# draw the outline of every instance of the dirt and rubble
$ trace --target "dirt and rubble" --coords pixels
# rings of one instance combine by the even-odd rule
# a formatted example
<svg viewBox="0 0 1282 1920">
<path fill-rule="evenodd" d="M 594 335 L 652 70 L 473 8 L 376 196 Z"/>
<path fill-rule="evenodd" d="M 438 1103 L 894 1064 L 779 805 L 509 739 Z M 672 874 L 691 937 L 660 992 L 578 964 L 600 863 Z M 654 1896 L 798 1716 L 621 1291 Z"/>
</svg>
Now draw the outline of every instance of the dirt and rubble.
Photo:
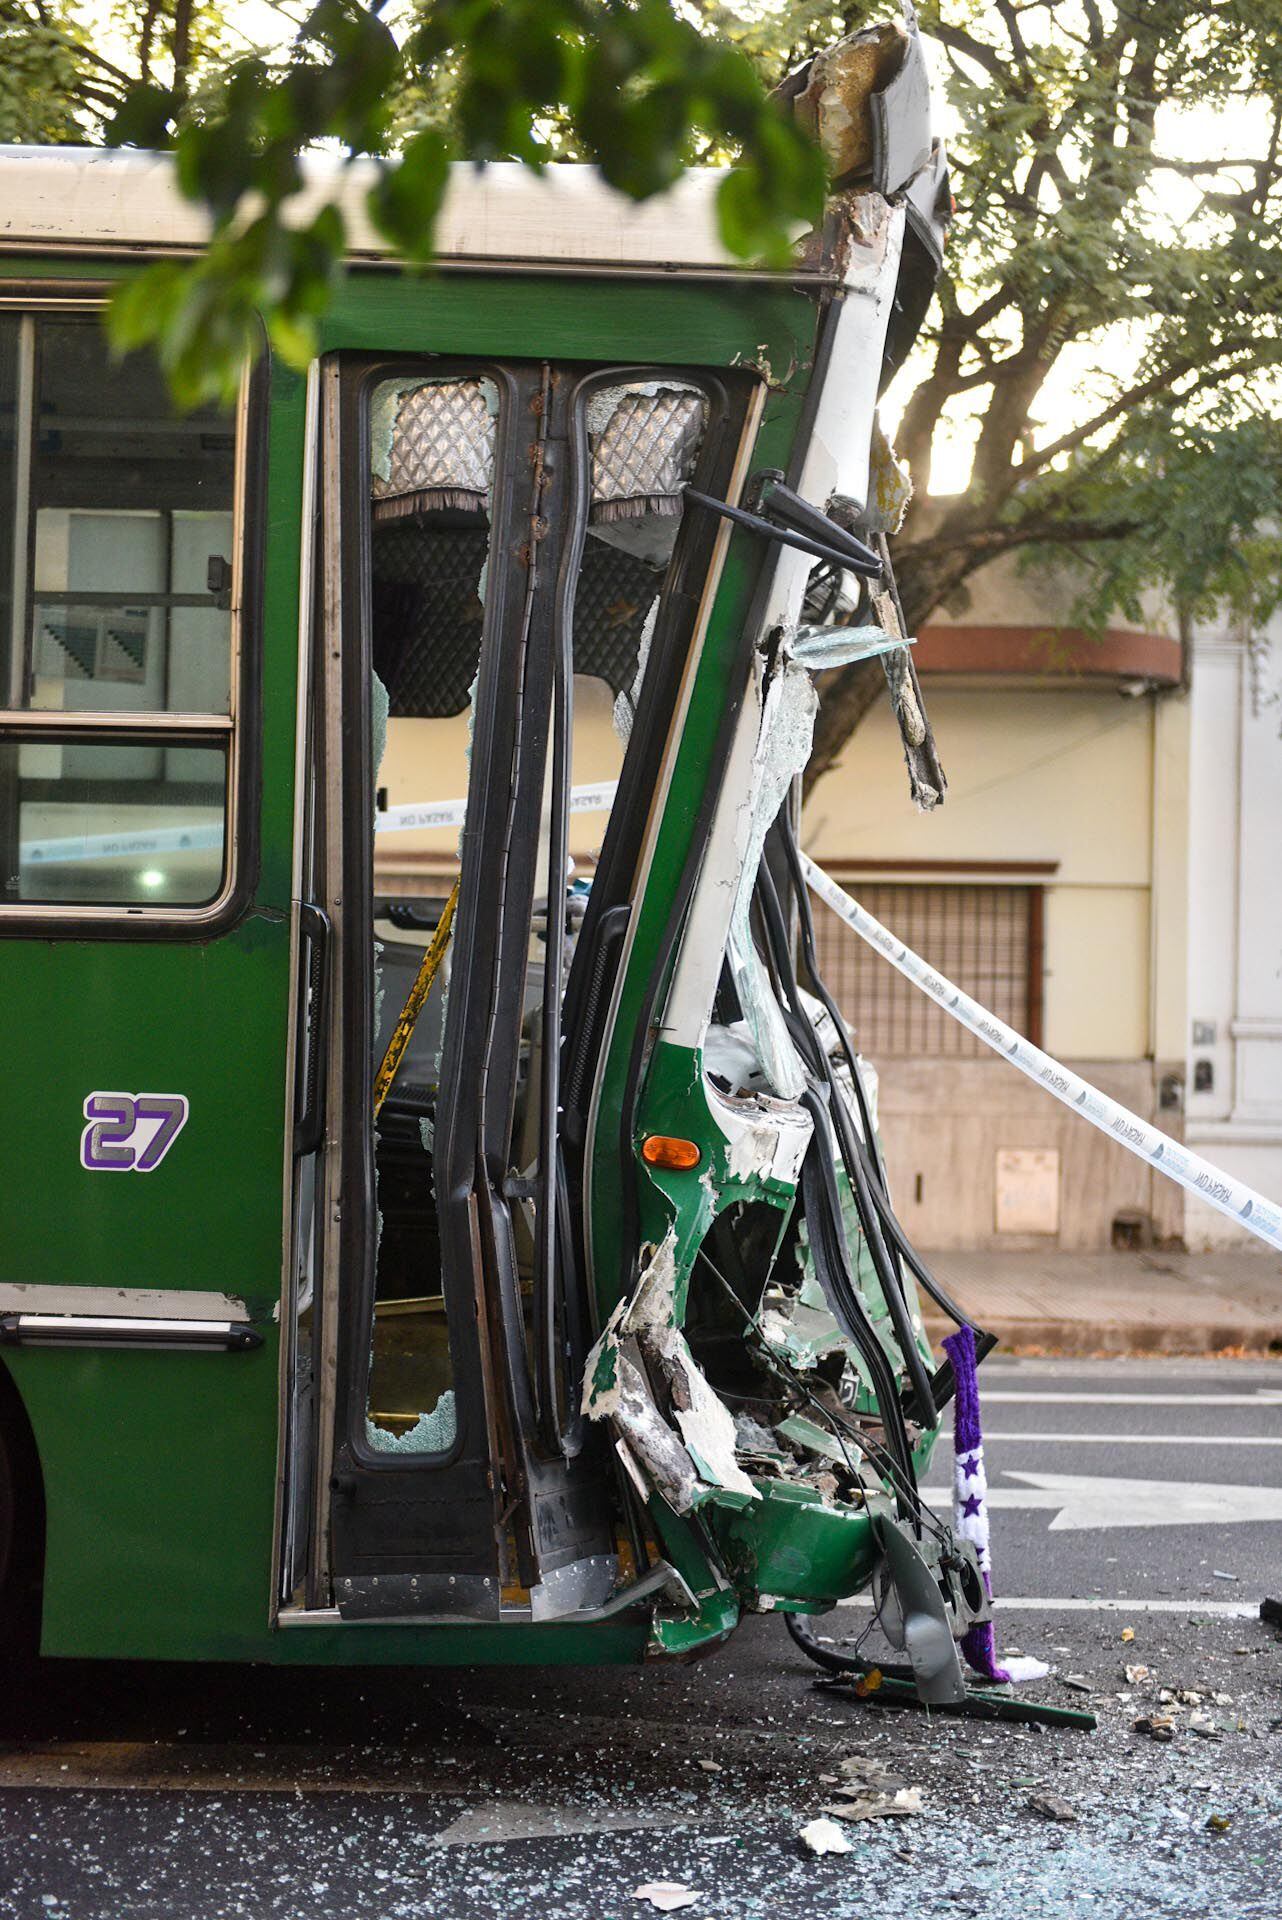
<svg viewBox="0 0 1282 1920">
<path fill-rule="evenodd" d="M 1243 1520 L 1245 1498 L 1277 1483 L 1282 1369 L 1256 1363 L 1118 1361 L 1105 1365 L 996 1359 L 985 1368 L 996 1565 L 998 1657 L 1040 1657 L 1052 1671 L 1018 1695 L 1096 1716 L 1095 1732 L 949 1719 L 826 1684 L 772 1615 L 750 1620 L 721 1653 L 692 1664 L 603 1670 L 329 1671 L 46 1664 L 35 1687 L 0 1691 L 0 1920 L 353 1920 L 638 1920 L 664 1909 L 636 1890 L 668 1886 L 694 1897 L 667 1910 L 722 1920 L 921 1920 L 982 1914 L 985 1920 L 1275 1919 L 1282 1820 L 1282 1617 L 1259 1619 L 1262 1597 L 1282 1598 L 1282 1518 Z M 1180 1512 L 1178 1494 L 1188 1474 L 1216 1481 L 1221 1510 L 1214 1523 Z M 815 1622 L 827 1640 L 859 1634 L 871 1615 L 853 1604 Z M 1072 1495 L 1028 1491 L 1029 1470 L 1044 1465 L 1074 1475 Z M 849 1851 L 812 1853 L 801 1830 L 822 1819 L 836 1827 Z M 1121 1484 L 1140 1491 L 1124 1516 L 1104 1499 Z M 931 1497 L 947 1495 L 942 1462 Z"/>
<path fill-rule="evenodd" d="M 92 1704 L 69 1669 L 25 1730 L 10 1708 L 0 1764 L 0 1804 L 8 1838 L 0 1914 L 155 1917 L 180 1911 L 196 1920 L 255 1914 L 321 1920 L 359 1910 L 393 1920 L 538 1914 L 540 1920 L 603 1920 L 657 1909 L 636 1890 L 667 1886 L 696 1896 L 679 1910 L 736 1920 L 865 1914 L 874 1893 L 879 1920 L 1018 1912 L 1023 1920 L 1204 1916 L 1211 1908 L 1250 1920 L 1276 1915 L 1276 1854 L 1282 1831 L 1282 1637 L 1262 1622 L 1137 1615 L 1129 1641 L 1111 1616 L 1021 1623 L 1019 1643 L 1053 1663 L 1036 1696 L 1096 1712 L 1096 1733 L 975 1723 L 880 1706 L 819 1682 L 773 1620 L 756 1620 L 720 1659 L 662 1671 L 326 1675 L 229 1673 L 217 1693 L 189 1670 L 161 1674 L 140 1693 L 135 1675 L 97 1668 Z M 800 1836 L 817 1821 L 835 1828 L 845 1850 L 813 1852 Z M 1143 1718 L 1170 1719 L 1169 1737 L 1157 1744 L 1136 1727 Z"/>
</svg>

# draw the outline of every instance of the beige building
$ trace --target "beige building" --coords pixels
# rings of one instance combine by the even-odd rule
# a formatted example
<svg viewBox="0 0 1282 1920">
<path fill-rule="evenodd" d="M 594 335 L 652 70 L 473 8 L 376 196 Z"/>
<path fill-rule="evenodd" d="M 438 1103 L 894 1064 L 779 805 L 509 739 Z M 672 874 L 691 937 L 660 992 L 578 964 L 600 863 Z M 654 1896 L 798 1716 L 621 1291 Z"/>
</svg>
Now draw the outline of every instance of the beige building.
<svg viewBox="0 0 1282 1920">
<path fill-rule="evenodd" d="M 963 619 L 925 628 L 916 657 L 949 786 L 944 806 L 925 816 L 910 806 L 897 735 L 885 706 L 873 709 L 838 768 L 816 785 L 803 819 L 806 848 L 901 938 L 990 1009 L 1134 1111 L 1180 1133 L 1186 1049 L 1189 700 L 1182 688 L 1182 647 L 1167 633 L 1118 627 L 1099 640 L 1045 624 L 1045 604 L 1011 568 L 991 567 Z M 880 1074 L 883 1130 L 897 1209 L 910 1235 L 927 1248 L 1104 1247 L 1182 1234 L 1181 1192 L 995 1057 L 821 910 L 828 977 Z"/>
</svg>

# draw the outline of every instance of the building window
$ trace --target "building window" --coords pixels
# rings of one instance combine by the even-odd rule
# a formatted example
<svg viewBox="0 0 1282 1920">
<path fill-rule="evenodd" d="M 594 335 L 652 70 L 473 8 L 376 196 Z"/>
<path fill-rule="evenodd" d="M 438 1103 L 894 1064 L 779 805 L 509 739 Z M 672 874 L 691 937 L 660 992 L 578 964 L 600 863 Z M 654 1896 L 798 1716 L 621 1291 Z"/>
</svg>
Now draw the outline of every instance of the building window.
<svg viewBox="0 0 1282 1920">
<path fill-rule="evenodd" d="M 157 363 L 145 355 L 114 361 L 97 311 L 80 314 L 0 314 L 0 905 L 11 908 L 206 909 L 227 893 L 228 804 L 235 759 L 234 633 L 236 422 L 217 409 L 175 414 Z"/>
<path fill-rule="evenodd" d="M 1042 887 L 1010 884 L 891 883 L 853 879 L 844 883 L 867 910 L 939 972 L 1020 1033 L 1040 1044 L 1042 995 Z M 825 905 L 815 902 L 816 948 L 825 981 L 856 1035 L 859 1049 L 873 1060 L 914 1057 L 955 1059 L 987 1057 L 989 1049 L 948 1015 L 840 921 Z"/>
</svg>

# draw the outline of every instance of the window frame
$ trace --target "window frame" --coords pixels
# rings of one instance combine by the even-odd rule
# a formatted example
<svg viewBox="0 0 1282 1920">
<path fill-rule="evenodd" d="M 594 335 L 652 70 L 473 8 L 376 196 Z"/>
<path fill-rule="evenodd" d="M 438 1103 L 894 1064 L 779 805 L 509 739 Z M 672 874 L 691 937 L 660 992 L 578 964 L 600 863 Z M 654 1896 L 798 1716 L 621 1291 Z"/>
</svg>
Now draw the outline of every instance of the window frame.
<svg viewBox="0 0 1282 1920">
<path fill-rule="evenodd" d="M 258 879 L 260 828 L 257 798 L 261 775 L 261 657 L 268 410 L 271 361 L 264 350 L 242 376 L 233 415 L 232 567 L 228 714 L 175 712 L 67 711 L 0 706 L 0 743 L 20 745 L 42 740 L 76 744 L 203 747 L 225 753 L 222 873 L 214 898 L 199 905 L 0 901 L 0 937 L 101 939 L 206 940 L 225 932 L 247 912 Z M 15 287 L 0 293 L 0 314 L 38 322 L 43 318 L 100 320 L 107 301 L 98 289 L 56 298 Z M 30 438 L 24 451 L 15 441 L 15 493 L 30 485 Z M 30 583 L 22 566 L 22 593 L 29 601 Z M 14 598 L 18 597 L 19 574 L 15 563 Z M 12 697 L 12 662 L 6 699 Z M 15 513 L 15 531 L 24 516 Z"/>
</svg>

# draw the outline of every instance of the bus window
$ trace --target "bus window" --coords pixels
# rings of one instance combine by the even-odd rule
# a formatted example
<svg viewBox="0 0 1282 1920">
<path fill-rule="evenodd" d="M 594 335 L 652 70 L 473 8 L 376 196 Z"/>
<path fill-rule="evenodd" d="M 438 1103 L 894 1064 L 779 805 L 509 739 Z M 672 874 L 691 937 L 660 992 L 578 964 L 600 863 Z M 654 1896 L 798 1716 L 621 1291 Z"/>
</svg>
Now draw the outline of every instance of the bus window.
<svg viewBox="0 0 1282 1920">
<path fill-rule="evenodd" d="M 7 905 L 186 908 L 210 905 L 223 891 L 232 702 L 235 430 L 233 419 L 211 408 L 176 416 L 157 364 L 145 355 L 114 361 L 98 314 L 0 316 L 0 417 L 13 423 L 8 446 L 0 444 L 0 666 L 6 745 L 0 761 L 0 885 Z M 181 733 L 156 725 L 159 715 L 191 720 Z"/>
<path fill-rule="evenodd" d="M 574 607 L 571 783 L 581 798 L 571 816 L 570 848 L 580 889 L 590 882 L 609 816 L 609 799 L 597 808 L 581 804 L 593 797 L 583 790 L 618 780 L 648 659 L 660 597 L 680 527 L 681 489 L 690 476 L 706 426 L 708 401 L 698 388 L 670 379 L 599 388 L 586 403 L 586 424 L 592 471 L 591 502 Z"/>
<path fill-rule="evenodd" d="M 17 859 L 2 874 L 6 898 L 26 902 L 104 905 L 205 904 L 219 893 L 223 868 L 226 755 L 221 748 L 112 743 L 83 745 L 34 740 L 0 743 L 0 790 L 16 797 Z"/>
<path fill-rule="evenodd" d="M 234 435 L 231 422 L 209 409 L 175 416 L 156 363 L 139 355 L 114 365 L 97 315 L 83 320 L 36 318 L 36 360 L 28 500 L 19 504 L 29 529 L 31 578 L 25 627 L 9 622 L 11 707 L 227 714 L 229 710 L 231 610 L 210 575 L 231 564 Z"/>
<path fill-rule="evenodd" d="M 17 437 L 13 430 L 17 385 L 20 320 L 15 316 L 0 314 L 0 656 L 7 652 L 13 628 L 13 583 L 16 470 L 19 451 Z"/>
</svg>

